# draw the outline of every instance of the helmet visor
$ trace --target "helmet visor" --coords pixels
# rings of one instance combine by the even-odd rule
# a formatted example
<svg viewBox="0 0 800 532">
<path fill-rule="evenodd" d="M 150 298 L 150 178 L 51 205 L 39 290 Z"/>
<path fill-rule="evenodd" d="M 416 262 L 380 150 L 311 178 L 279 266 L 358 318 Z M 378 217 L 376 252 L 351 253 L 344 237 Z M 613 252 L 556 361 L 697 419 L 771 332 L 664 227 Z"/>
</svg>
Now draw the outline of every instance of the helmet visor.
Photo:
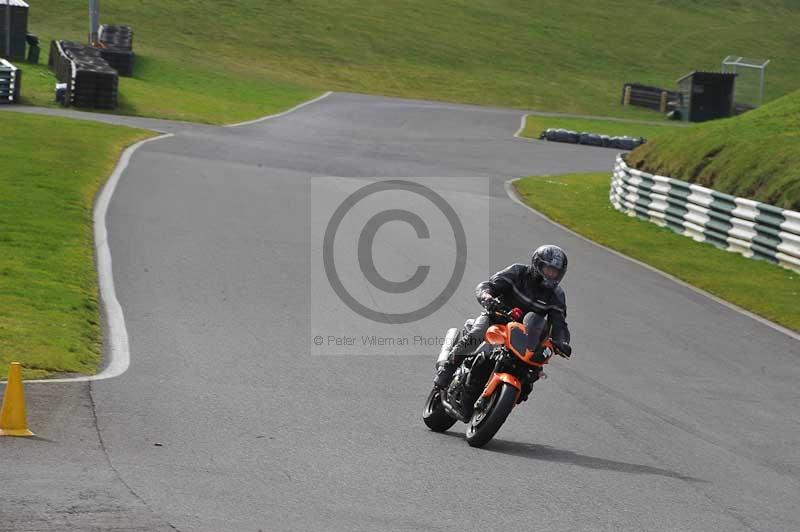
<svg viewBox="0 0 800 532">
<path fill-rule="evenodd" d="M 554 267 L 549 265 L 544 265 L 541 270 L 543 276 L 547 279 L 551 281 L 559 281 L 562 273 L 560 269 Z"/>
</svg>

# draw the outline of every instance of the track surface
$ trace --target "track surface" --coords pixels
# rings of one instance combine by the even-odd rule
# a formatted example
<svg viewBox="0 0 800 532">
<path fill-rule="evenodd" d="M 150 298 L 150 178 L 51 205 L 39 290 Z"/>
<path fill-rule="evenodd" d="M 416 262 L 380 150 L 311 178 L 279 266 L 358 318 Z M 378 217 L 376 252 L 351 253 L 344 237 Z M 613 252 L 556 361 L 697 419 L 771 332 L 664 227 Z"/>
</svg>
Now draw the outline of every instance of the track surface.
<svg viewBox="0 0 800 532">
<path fill-rule="evenodd" d="M 800 531 L 800 343 L 641 267 L 572 236 L 509 200 L 501 186 L 510 176 L 610 169 L 614 151 L 512 139 L 520 112 L 342 94 L 337 94 L 286 116 L 246 127 L 228 129 L 159 123 L 115 117 L 108 120 L 177 132 L 175 137 L 146 145 L 135 155 L 114 196 L 108 219 L 117 294 L 125 313 L 131 345 L 131 367 L 122 377 L 93 383 L 28 385 L 29 417 L 41 440 L 0 440 L 3 472 L 0 520 L 1 530 L 405 530 L 661 530 Z M 309 286 L 310 176 L 374 177 L 479 176 L 490 182 L 476 204 L 491 208 L 491 270 L 525 259 L 530 247 L 542 242 L 560 242 L 570 255 L 570 271 L 565 281 L 576 355 L 572 361 L 553 365 L 549 380 L 537 384 L 531 400 L 513 413 L 495 441 L 481 451 L 467 447 L 460 424 L 443 436 L 425 430 L 419 415 L 432 378 L 435 347 L 423 356 L 311 356 L 308 326 L 316 296 Z M 437 335 L 479 310 L 471 296 L 472 278 L 447 307 L 416 327 Z M 349 270 L 339 273 L 357 285 L 361 272 Z"/>
</svg>

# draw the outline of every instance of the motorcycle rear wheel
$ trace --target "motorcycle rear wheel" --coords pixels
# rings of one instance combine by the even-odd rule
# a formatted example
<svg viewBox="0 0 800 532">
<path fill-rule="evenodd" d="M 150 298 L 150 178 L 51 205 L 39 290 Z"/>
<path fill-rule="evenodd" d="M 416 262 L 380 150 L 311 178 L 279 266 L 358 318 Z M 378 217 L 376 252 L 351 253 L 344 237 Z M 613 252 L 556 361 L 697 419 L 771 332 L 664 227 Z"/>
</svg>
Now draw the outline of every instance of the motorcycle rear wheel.
<svg viewBox="0 0 800 532">
<path fill-rule="evenodd" d="M 517 388 L 505 383 L 496 388 L 485 407 L 474 412 L 466 431 L 466 440 L 471 447 L 481 447 L 491 440 L 503 424 L 515 405 L 518 393 Z"/>
<path fill-rule="evenodd" d="M 428 428 L 436 432 L 443 432 L 453 426 L 457 420 L 449 415 L 445 410 L 441 400 L 441 392 L 438 388 L 434 387 L 428 396 L 423 414 L 423 420 Z"/>
</svg>

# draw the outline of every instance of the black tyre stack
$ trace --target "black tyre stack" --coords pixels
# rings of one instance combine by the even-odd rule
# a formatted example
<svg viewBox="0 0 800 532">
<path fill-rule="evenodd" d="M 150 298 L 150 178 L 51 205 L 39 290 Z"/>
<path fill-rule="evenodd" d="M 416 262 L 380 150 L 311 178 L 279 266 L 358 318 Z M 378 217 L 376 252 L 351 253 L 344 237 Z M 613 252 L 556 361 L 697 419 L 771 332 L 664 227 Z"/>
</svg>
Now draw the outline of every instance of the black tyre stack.
<svg viewBox="0 0 800 532">
<path fill-rule="evenodd" d="M 580 133 L 564 129 L 548 128 L 540 134 L 540 139 L 556 142 L 560 142 L 577 144 L 626 150 L 631 150 L 646 142 L 646 139 L 642 137 L 635 138 L 626 136 L 612 136 L 602 135 L 584 132 Z"/>
<path fill-rule="evenodd" d="M 135 56 L 133 52 L 133 31 L 131 27 L 126 25 L 100 25 L 98 39 L 102 47 L 100 50 L 101 55 L 108 63 L 113 68 L 122 76 L 129 77 L 133 75 L 134 60 Z"/>
<path fill-rule="evenodd" d="M 118 104 L 118 72 L 110 67 L 101 55 L 100 50 L 88 46 L 67 41 L 52 41 L 48 63 L 55 73 L 58 81 L 67 84 L 67 93 L 64 101 L 65 105 L 72 105 L 76 107 L 106 109 L 115 109 Z"/>
<path fill-rule="evenodd" d="M 540 139 L 556 142 L 570 143 L 577 144 L 580 140 L 580 134 L 576 132 L 569 130 L 558 128 L 549 128 L 540 134 Z"/>
</svg>

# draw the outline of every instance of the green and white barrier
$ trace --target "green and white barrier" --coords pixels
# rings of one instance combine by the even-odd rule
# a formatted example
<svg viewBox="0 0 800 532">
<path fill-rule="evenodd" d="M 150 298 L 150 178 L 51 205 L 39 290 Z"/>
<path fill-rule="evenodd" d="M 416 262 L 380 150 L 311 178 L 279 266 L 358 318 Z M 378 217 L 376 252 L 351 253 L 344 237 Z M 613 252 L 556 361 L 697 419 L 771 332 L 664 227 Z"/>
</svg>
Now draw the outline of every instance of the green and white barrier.
<svg viewBox="0 0 800 532">
<path fill-rule="evenodd" d="M 737 252 L 745 256 L 763 259 L 800 272 L 800 213 L 747 199 L 736 197 L 683 181 L 640 171 L 629 167 L 619 154 L 613 171 L 609 199 L 616 209 L 670 228 L 677 232 L 699 241 L 709 242 L 723 249 Z"/>
<path fill-rule="evenodd" d="M 15 103 L 19 100 L 20 78 L 21 71 L 11 63 L 4 59 L 0 58 L 0 103 Z"/>
</svg>

